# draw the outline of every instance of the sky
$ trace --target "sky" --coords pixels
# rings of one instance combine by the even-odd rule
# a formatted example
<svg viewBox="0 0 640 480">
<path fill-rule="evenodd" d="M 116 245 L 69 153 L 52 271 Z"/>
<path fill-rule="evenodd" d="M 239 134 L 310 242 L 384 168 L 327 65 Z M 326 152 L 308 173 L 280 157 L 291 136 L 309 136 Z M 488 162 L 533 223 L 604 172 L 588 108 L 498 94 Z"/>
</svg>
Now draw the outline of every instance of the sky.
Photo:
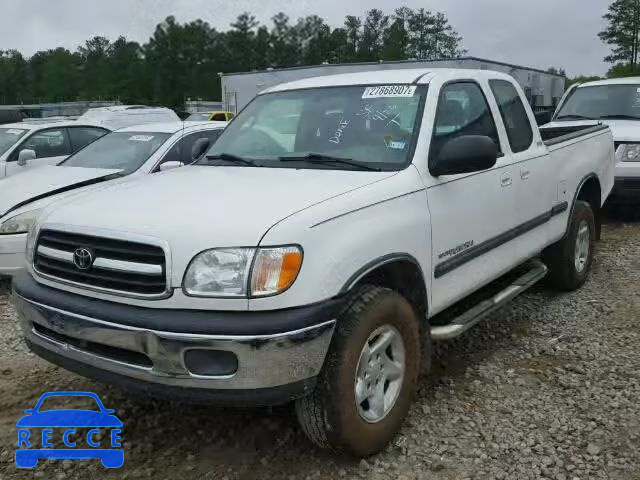
<svg viewBox="0 0 640 480">
<path fill-rule="evenodd" d="M 113 39 L 121 35 L 143 43 L 151 36 L 156 25 L 170 14 L 182 22 L 201 18 L 220 30 L 225 30 L 242 11 L 249 11 L 262 23 L 268 23 L 273 14 L 282 11 L 293 19 L 312 14 L 320 15 L 332 26 L 342 25 L 345 15 L 363 16 L 366 10 L 377 7 L 390 14 L 398 6 L 421 7 L 445 13 L 453 27 L 463 36 L 463 45 L 470 55 L 498 61 L 545 69 L 552 66 L 565 68 L 569 75 L 586 74 L 603 75 L 609 68 L 603 61 L 609 50 L 596 36 L 603 26 L 602 16 L 607 10 L 608 0 L 400 0 L 202 0 L 0 0 L 0 50 L 16 49 L 29 56 L 36 51 L 61 46 L 73 50 L 91 36 L 100 35 Z"/>
</svg>

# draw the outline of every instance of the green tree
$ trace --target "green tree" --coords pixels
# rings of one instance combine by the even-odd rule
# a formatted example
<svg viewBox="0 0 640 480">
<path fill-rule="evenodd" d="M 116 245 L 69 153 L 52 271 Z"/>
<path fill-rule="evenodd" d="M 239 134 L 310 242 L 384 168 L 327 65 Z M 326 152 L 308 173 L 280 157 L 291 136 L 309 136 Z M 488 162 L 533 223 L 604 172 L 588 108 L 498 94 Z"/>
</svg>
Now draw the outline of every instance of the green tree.
<svg viewBox="0 0 640 480">
<path fill-rule="evenodd" d="M 345 50 L 345 61 L 347 62 L 356 61 L 358 54 L 358 48 L 361 37 L 362 20 L 359 17 L 348 15 L 345 20 L 346 43 Z"/>
<path fill-rule="evenodd" d="M 407 59 L 407 50 L 409 43 L 409 39 L 407 27 L 407 22 L 412 10 L 407 7 L 401 7 L 395 11 L 390 24 L 384 33 L 384 45 L 381 58 L 388 61 Z"/>
<path fill-rule="evenodd" d="M 299 60 L 299 54 L 300 46 L 298 41 L 296 29 L 290 23 L 290 18 L 282 12 L 280 12 L 272 17 L 273 26 L 271 31 L 269 48 L 270 54 L 270 63 L 274 66 L 294 66 Z"/>
<path fill-rule="evenodd" d="M 629 64 L 633 70 L 638 64 L 640 57 L 640 0 L 615 0 L 610 4 L 608 12 L 603 17 L 607 25 L 605 29 L 599 33 L 599 37 L 602 41 L 611 46 L 611 54 L 605 57 L 605 61 L 611 63 L 623 62 Z"/>
<path fill-rule="evenodd" d="M 389 22 L 389 17 L 378 9 L 373 9 L 368 11 L 364 22 L 363 29 L 358 48 L 358 58 L 363 61 L 376 61 L 381 59 L 384 46 L 384 35 Z"/>
</svg>

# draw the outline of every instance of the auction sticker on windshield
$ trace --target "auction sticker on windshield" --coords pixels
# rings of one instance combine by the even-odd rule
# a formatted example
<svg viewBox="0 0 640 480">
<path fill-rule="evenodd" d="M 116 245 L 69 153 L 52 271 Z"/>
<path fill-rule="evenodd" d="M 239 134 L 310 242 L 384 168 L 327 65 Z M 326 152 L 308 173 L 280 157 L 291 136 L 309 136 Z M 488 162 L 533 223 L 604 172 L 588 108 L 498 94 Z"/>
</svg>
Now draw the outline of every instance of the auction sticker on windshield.
<svg viewBox="0 0 640 480">
<path fill-rule="evenodd" d="M 129 138 L 130 142 L 131 141 L 150 142 L 149 141 L 153 140 L 154 136 L 150 135 L 134 135 Z"/>
<path fill-rule="evenodd" d="M 25 410 L 25 415 L 15 424 L 18 428 L 18 447 L 15 451 L 15 463 L 18 468 L 35 468 L 40 459 L 100 459 L 105 468 L 120 468 L 124 462 L 124 452 L 121 446 L 121 434 L 122 422 L 113 414 L 114 410 L 106 409 L 95 393 L 76 391 L 46 392 L 40 398 L 34 408 Z M 70 408 L 70 403 L 81 403 L 89 408 Z"/>
<path fill-rule="evenodd" d="M 402 85 L 390 85 L 388 86 L 378 86 L 365 88 L 362 98 L 364 99 L 373 98 L 390 98 L 413 97 L 418 86 Z"/>
</svg>

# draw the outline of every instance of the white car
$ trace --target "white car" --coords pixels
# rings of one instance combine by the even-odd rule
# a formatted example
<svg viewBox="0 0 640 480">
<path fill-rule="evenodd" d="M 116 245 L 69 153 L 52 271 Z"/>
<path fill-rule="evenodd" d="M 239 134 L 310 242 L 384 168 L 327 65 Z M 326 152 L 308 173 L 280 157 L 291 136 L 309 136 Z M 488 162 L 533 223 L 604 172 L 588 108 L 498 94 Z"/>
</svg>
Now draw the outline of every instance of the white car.
<svg viewBox="0 0 640 480">
<path fill-rule="evenodd" d="M 132 179 L 136 177 L 174 168 L 189 164 L 195 160 L 192 155 L 201 156 L 207 148 L 215 142 L 227 122 L 190 123 L 174 122 L 130 127 L 109 133 L 56 166 L 46 166 L 8 178 L 0 180 L 0 275 L 12 275 L 24 268 L 24 255 L 27 232 L 43 208 L 55 201 L 72 196 L 87 189 Z"/>
<path fill-rule="evenodd" d="M 565 94 L 555 113 L 550 127 L 567 129 L 580 128 L 600 122 L 609 126 L 613 134 L 616 150 L 617 161 L 615 177 L 615 185 L 609 200 L 614 203 L 640 203 L 640 77 L 628 77 L 630 78 L 612 79 L 590 82 L 574 86 Z"/>
<path fill-rule="evenodd" d="M 43 165 L 56 165 L 67 157 L 108 132 L 134 125 L 167 122 L 179 122 L 179 118 L 172 110 L 163 107 L 115 106 L 90 109 L 77 120 L 71 121 L 47 119 L 28 121 L 0 126 L 0 179 Z"/>
<path fill-rule="evenodd" d="M 12 124 L 0 125 L 0 179 L 14 175 L 32 168 L 47 165 L 55 165 L 88 144 L 108 133 L 110 129 L 102 126 L 81 123 L 76 121 L 44 121 L 42 122 L 23 122 Z"/>
<path fill-rule="evenodd" d="M 612 188 L 615 160 L 611 133 L 607 126 L 593 126 L 565 135 L 562 129 L 539 130 L 521 89 L 512 77 L 494 71 L 440 69 L 390 70 L 306 79 L 272 88 L 257 97 L 232 121 L 204 158 L 194 166 L 87 193 L 45 211 L 30 232 L 27 244 L 28 271 L 13 277 L 13 299 L 27 343 L 35 353 L 72 371 L 154 395 L 225 404 L 266 405 L 295 401 L 298 419 L 307 436 L 318 445 L 364 457 L 382 450 L 400 428 L 416 391 L 421 364 L 427 372 L 434 341 L 455 338 L 548 274 L 550 282 L 561 290 L 574 290 L 587 281 L 600 224 L 600 208 Z"/>
</svg>

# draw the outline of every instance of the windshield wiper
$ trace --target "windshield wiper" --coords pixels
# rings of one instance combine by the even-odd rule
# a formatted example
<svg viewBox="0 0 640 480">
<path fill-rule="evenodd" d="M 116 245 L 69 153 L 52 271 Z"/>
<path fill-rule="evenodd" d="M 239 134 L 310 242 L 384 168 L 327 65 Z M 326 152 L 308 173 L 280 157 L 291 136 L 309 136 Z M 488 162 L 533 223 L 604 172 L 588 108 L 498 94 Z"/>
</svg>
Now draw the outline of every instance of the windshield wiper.
<svg viewBox="0 0 640 480">
<path fill-rule="evenodd" d="M 597 118 L 596 118 L 580 115 L 570 114 L 572 115 L 563 115 L 556 117 L 556 120 L 574 118 L 572 119 L 592 120 L 597 120 Z"/>
<path fill-rule="evenodd" d="M 620 114 L 618 115 L 604 115 L 599 118 L 604 119 L 612 119 L 631 120 L 640 120 L 640 117 L 636 116 Z"/>
<path fill-rule="evenodd" d="M 206 158 L 208 160 L 220 160 L 233 163 L 246 165 L 247 166 L 257 167 L 261 165 L 259 165 L 253 161 L 234 154 L 224 153 L 212 155 L 207 155 Z"/>
<path fill-rule="evenodd" d="M 362 170 L 377 171 L 383 171 L 379 168 L 354 161 L 352 159 L 333 156 L 320 153 L 310 152 L 302 155 L 280 156 L 279 160 L 283 162 L 292 162 L 301 161 L 318 164 L 324 164 L 333 163 L 351 166 Z"/>
</svg>

